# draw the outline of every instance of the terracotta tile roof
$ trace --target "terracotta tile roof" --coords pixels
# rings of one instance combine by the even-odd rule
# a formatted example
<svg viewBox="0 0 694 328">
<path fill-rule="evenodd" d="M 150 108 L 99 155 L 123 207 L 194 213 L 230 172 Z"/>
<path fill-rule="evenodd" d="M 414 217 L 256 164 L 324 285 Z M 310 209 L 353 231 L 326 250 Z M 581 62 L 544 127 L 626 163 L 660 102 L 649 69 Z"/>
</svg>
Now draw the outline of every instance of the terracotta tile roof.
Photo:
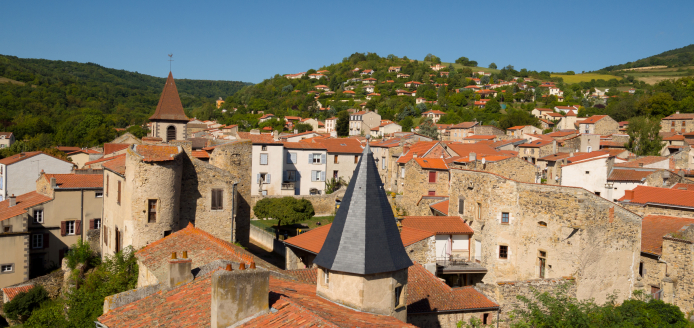
<svg viewBox="0 0 694 328">
<path fill-rule="evenodd" d="M 194 157 L 200 159 L 208 159 L 210 158 L 210 154 L 207 151 L 203 150 L 195 150 L 190 154 Z"/>
<path fill-rule="evenodd" d="M 18 154 L 13 155 L 0 160 L 0 164 L 9 165 L 13 164 L 43 153 L 43 152 L 38 151 L 34 151 L 32 152 L 26 152 Z"/>
<path fill-rule="evenodd" d="M 594 152 L 584 153 L 575 153 L 573 157 L 569 157 L 567 160 L 568 163 L 574 163 L 579 162 L 590 159 L 595 158 L 606 155 L 610 155 L 606 152 L 602 151 L 592 151 Z"/>
<path fill-rule="evenodd" d="M 439 212 L 444 215 L 448 215 L 449 204 L 449 200 L 447 199 L 448 200 L 441 201 L 430 205 L 430 209 L 431 208 Z"/>
<path fill-rule="evenodd" d="M 14 133 L 10 132 L 0 132 L 0 136 L 4 136 L 7 139 L 9 139 L 12 135 Z"/>
<path fill-rule="evenodd" d="M 448 148 L 457 154 L 462 157 L 467 157 L 472 152 L 476 153 L 476 154 L 479 159 L 481 155 L 501 155 L 501 152 L 493 148 L 489 144 L 469 143 L 448 143 Z"/>
<path fill-rule="evenodd" d="M 539 118 L 539 120 L 549 125 L 554 125 L 555 123 L 542 118 Z"/>
<path fill-rule="evenodd" d="M 546 134 L 544 135 L 546 136 L 554 138 L 558 138 L 565 137 L 569 136 L 573 134 L 577 134 L 577 131 L 573 130 L 571 131 L 558 131 Z"/>
<path fill-rule="evenodd" d="M 99 159 L 92 161 L 87 162 L 86 161 L 85 166 L 93 164 L 102 162 L 106 162 L 117 158 L 123 157 L 126 155 L 124 154 L 120 154 L 120 155 L 108 157 L 103 157 Z"/>
<path fill-rule="evenodd" d="M 662 140 L 667 141 L 680 141 L 685 140 L 685 139 L 684 135 L 674 135 L 662 139 Z"/>
<path fill-rule="evenodd" d="M 413 313 L 424 313 L 475 309 L 498 308 L 499 305 L 491 301 L 483 294 L 477 291 L 473 287 L 451 288 L 417 262 L 414 265 L 408 268 L 408 290 L 407 294 L 408 314 Z"/>
<path fill-rule="evenodd" d="M 110 158 L 113 160 L 110 160 L 102 164 L 103 169 L 107 169 L 119 174 L 124 177 L 125 171 L 125 166 L 126 168 L 125 162 L 126 158 L 125 154 L 124 154 Z"/>
<path fill-rule="evenodd" d="M 606 117 L 608 116 L 606 115 L 594 115 L 582 121 L 577 122 L 580 124 L 593 124 Z"/>
<path fill-rule="evenodd" d="M 432 232 L 438 234 L 473 234 L 474 232 L 471 227 L 465 223 L 461 217 L 457 216 L 405 216 L 402 222 L 403 226 Z"/>
<path fill-rule="evenodd" d="M 538 148 L 543 147 L 549 145 L 551 145 L 553 141 L 547 140 L 536 140 L 534 141 L 533 141 L 518 145 L 519 147 L 524 148 Z"/>
<path fill-rule="evenodd" d="M 159 120 L 189 121 L 189 118 L 185 115 L 181 101 L 171 72 L 170 71 L 158 104 L 154 114 L 150 118 L 150 120 L 156 119 Z"/>
<path fill-rule="evenodd" d="M 134 145 L 134 151 L 138 154 L 144 157 L 143 160 L 145 162 L 155 162 L 170 161 L 175 159 L 175 157 L 181 152 L 177 146 L 151 145 Z"/>
<path fill-rule="evenodd" d="M 646 215 L 642 220 L 641 252 L 658 255 L 662 255 L 662 245 L 663 241 L 662 237 L 667 234 L 675 232 L 687 225 L 694 224 L 694 219 L 678 217 L 655 215 Z"/>
<path fill-rule="evenodd" d="M 624 142 L 608 141 L 600 141 L 600 146 L 612 147 L 623 148 L 625 147 L 625 143 Z"/>
<path fill-rule="evenodd" d="M 623 181 L 640 182 L 644 180 L 647 176 L 655 172 L 655 170 L 648 170 L 626 169 L 620 169 L 614 168 L 610 174 L 607 179 L 607 181 Z"/>
<path fill-rule="evenodd" d="M 454 129 L 468 129 L 473 127 L 479 123 L 477 122 L 463 122 L 461 123 L 450 126 L 452 127 L 449 128 Z"/>
<path fill-rule="evenodd" d="M 558 113 L 548 113 L 544 115 L 549 116 L 555 118 L 563 118 L 564 116 L 562 114 Z"/>
<path fill-rule="evenodd" d="M 253 134 L 249 132 L 238 132 L 238 134 L 239 138 L 244 139 L 250 140 L 254 144 L 281 144 L 281 142 L 277 141 L 275 141 L 272 134 L 271 133 L 257 134 Z"/>
<path fill-rule="evenodd" d="M 448 170 L 448 167 L 445 162 L 444 159 L 440 158 L 414 158 L 417 164 L 418 164 L 424 169 L 447 170 Z"/>
<path fill-rule="evenodd" d="M 555 161 L 563 159 L 568 158 L 570 157 L 570 153 L 561 152 L 557 152 L 559 153 L 549 155 L 538 159 L 538 160 L 549 161 Z"/>
<path fill-rule="evenodd" d="M 105 143 L 104 146 L 104 155 L 107 155 L 127 148 L 131 145 L 129 144 L 123 144 L 109 143 Z"/>
<path fill-rule="evenodd" d="M 437 110 L 429 110 L 429 111 L 422 113 L 422 115 L 431 114 L 445 115 L 447 113 Z"/>
<path fill-rule="evenodd" d="M 362 154 L 363 150 L 360 142 L 356 139 L 342 138 L 313 138 L 309 139 L 302 140 L 302 142 L 312 142 L 317 143 L 321 145 L 326 149 L 328 153 Z"/>
<path fill-rule="evenodd" d="M 685 113 L 683 114 L 673 114 L 662 119 L 663 120 L 690 120 L 694 119 L 694 113 Z"/>
<path fill-rule="evenodd" d="M 79 153 L 90 154 L 102 154 L 101 152 L 91 149 L 80 149 L 80 150 L 68 153 L 67 156 L 74 155 Z"/>
<path fill-rule="evenodd" d="M 136 252 L 136 256 L 141 263 L 161 281 L 165 278 L 168 273 L 168 260 L 171 256 L 172 252 L 177 252 L 188 251 L 188 257 L 192 259 L 192 267 L 195 268 L 212 262 L 218 260 L 224 260 L 249 263 L 253 261 L 259 266 L 275 272 L 283 272 L 279 269 L 248 252 L 242 248 L 230 243 L 217 238 L 208 233 L 189 224 L 187 227 L 168 236 L 151 243 L 145 247 Z"/>
<path fill-rule="evenodd" d="M 28 284 L 19 286 L 11 287 L 7 287 L 2 289 L 3 293 L 7 296 L 8 300 L 9 301 L 10 301 L 19 294 L 21 293 L 25 293 L 32 289 L 35 286 L 32 284 Z"/>
<path fill-rule="evenodd" d="M 103 174 L 76 174 L 43 174 L 44 178 L 50 183 L 51 178 L 56 178 L 57 188 L 103 188 Z"/>
<path fill-rule="evenodd" d="M 299 282 L 307 284 L 317 284 L 317 268 L 304 268 L 306 269 L 301 269 L 289 270 L 285 271 L 285 273 L 295 278 Z"/>
<path fill-rule="evenodd" d="M 694 207 L 694 191 L 674 189 L 663 188 L 643 186 L 638 186 L 633 189 L 633 198 L 629 200 L 629 195 L 628 193 L 618 201 L 628 201 L 632 204 L 639 204 L 643 205 L 650 204 L 655 204 L 688 207 Z"/>
<path fill-rule="evenodd" d="M 669 160 L 669 158 L 661 156 L 644 156 L 624 163 L 619 163 L 615 164 L 615 166 L 620 167 L 633 167 L 635 168 L 644 166 L 656 163 L 667 160 Z"/>
<path fill-rule="evenodd" d="M 27 208 L 43 203 L 50 201 L 52 198 L 43 195 L 36 192 L 37 191 L 33 191 L 28 193 L 16 196 L 16 205 L 9 208 L 9 197 L 3 201 L 0 202 L 0 221 L 2 221 L 23 214 L 27 212 Z"/>
<path fill-rule="evenodd" d="M 608 153 L 610 157 L 615 157 L 625 152 L 629 153 L 630 154 L 626 149 L 618 149 L 620 148 L 613 149 L 608 149 L 610 148 L 606 149 L 600 150 Z"/>
<path fill-rule="evenodd" d="M 418 156 L 422 156 L 434 147 L 439 141 L 420 141 L 410 145 L 410 147 L 407 152 L 403 152 L 403 153 L 397 161 L 397 163 L 401 163 L 403 164 L 409 162 L 410 159 L 414 158 L 414 154 L 417 154 Z"/>
<path fill-rule="evenodd" d="M 689 184 L 677 183 L 670 188 L 672 189 L 681 190 L 685 190 L 694 191 L 694 184 Z"/>
<path fill-rule="evenodd" d="M 283 142 L 284 148 L 289 149 L 305 149 L 312 150 L 310 149 L 321 150 L 325 150 L 326 148 L 321 144 L 317 143 L 295 142 Z"/>
<path fill-rule="evenodd" d="M 55 146 L 56 149 L 63 152 L 67 153 L 80 150 L 82 149 L 80 147 L 68 146 Z"/>
<path fill-rule="evenodd" d="M 463 139 L 478 140 L 492 140 L 496 138 L 496 136 L 494 135 L 473 135 L 465 138 Z"/>
<path fill-rule="evenodd" d="M 518 130 L 523 128 L 527 126 L 528 125 L 523 125 L 525 126 L 516 126 L 508 128 L 507 130 Z"/>
</svg>

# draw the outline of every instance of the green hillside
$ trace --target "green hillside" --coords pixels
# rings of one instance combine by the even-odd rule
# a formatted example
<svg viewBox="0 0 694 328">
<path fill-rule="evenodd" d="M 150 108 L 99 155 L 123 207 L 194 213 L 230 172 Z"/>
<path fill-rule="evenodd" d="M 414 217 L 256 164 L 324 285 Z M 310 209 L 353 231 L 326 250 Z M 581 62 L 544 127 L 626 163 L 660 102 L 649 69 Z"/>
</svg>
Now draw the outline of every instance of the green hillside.
<svg viewBox="0 0 694 328">
<path fill-rule="evenodd" d="M 660 54 L 637 60 L 633 62 L 628 62 L 624 64 L 609 66 L 602 69 L 601 71 L 611 71 L 645 67 L 659 66 L 678 67 L 694 65 L 694 44 L 693 44 L 677 49 L 667 51 Z"/>
<path fill-rule="evenodd" d="M 156 107 L 165 79 L 128 71 L 107 68 L 93 63 L 83 63 L 37 59 L 26 59 L 0 55 L 0 131 L 14 132 L 18 140 L 30 139 L 30 148 L 43 147 L 52 144 L 76 146 L 93 146 L 108 140 L 117 133 L 114 129 L 145 123 Z M 250 83 L 231 81 L 212 81 L 177 79 L 176 83 L 186 112 L 191 115 L 199 113 L 203 116 L 211 115 L 214 102 L 218 97 L 229 97 Z"/>
</svg>

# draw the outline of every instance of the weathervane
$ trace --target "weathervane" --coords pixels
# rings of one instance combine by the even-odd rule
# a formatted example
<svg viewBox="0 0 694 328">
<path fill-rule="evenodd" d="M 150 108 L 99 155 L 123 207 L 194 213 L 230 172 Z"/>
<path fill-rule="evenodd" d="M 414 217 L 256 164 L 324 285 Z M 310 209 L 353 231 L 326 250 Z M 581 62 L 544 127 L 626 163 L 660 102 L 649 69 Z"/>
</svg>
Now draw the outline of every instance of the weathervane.
<svg viewBox="0 0 694 328">
<path fill-rule="evenodd" d="M 173 54 L 168 54 L 168 55 L 170 59 L 169 58 L 170 64 L 170 72 L 171 70 L 171 62 L 174 60 L 172 58 Z"/>
</svg>

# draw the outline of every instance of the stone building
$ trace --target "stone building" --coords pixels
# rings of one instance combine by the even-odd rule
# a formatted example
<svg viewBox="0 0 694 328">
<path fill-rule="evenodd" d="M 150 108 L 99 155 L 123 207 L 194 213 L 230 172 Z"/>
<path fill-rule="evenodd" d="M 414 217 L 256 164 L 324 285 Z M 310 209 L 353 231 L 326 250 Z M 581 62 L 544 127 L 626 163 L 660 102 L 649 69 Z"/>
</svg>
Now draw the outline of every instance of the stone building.
<svg viewBox="0 0 694 328">
<path fill-rule="evenodd" d="M 641 254 L 638 272 L 638 280 L 634 287 L 641 290 L 655 298 L 678 306 L 682 312 L 687 313 L 694 311 L 694 300 L 690 297 L 694 292 L 694 272 L 690 269 L 694 263 L 694 218 L 687 218 L 657 215 L 648 215 L 643 218 L 643 224 L 641 247 Z"/>
<path fill-rule="evenodd" d="M 694 218 L 694 191 L 687 189 L 664 188 L 645 186 L 638 186 L 632 190 L 626 190 L 624 196 L 619 199 L 619 203 L 627 209 L 642 216 L 653 215 L 674 216 L 679 217 Z"/>
<path fill-rule="evenodd" d="M 471 251 L 485 269 L 486 273 L 471 277 L 472 283 L 481 282 L 494 285 L 498 282 L 553 278 L 574 276 L 577 286 L 576 296 L 580 299 L 594 298 L 599 302 L 604 302 L 609 294 L 616 292 L 619 301 L 628 298 L 636 278 L 635 271 L 640 252 L 641 217 L 583 189 L 517 182 L 492 173 L 455 169 L 451 169 L 451 181 L 449 213 L 458 213 L 475 232 L 471 246 Z"/>
<path fill-rule="evenodd" d="M 158 104 L 154 114 L 150 117 L 151 127 L 150 137 L 161 137 L 163 141 L 180 140 L 185 140 L 187 137 L 187 124 L 190 119 L 185 115 L 181 101 L 171 72 L 170 71 Z"/>
<path fill-rule="evenodd" d="M 402 199 L 398 202 L 400 207 L 405 211 L 406 215 L 422 216 L 423 215 L 430 215 L 429 202 L 420 203 L 423 196 L 442 196 L 447 197 L 449 192 L 449 168 L 445 161 L 441 158 L 414 158 L 406 163 L 404 167 L 406 174 L 404 179 L 405 186 Z"/>
<path fill-rule="evenodd" d="M 557 152 L 557 144 L 555 140 L 537 140 L 530 142 L 521 144 L 517 146 L 518 156 L 532 163 L 536 163 L 537 159 L 553 154 Z"/>
<path fill-rule="evenodd" d="M 453 125 L 448 128 L 448 134 L 447 138 L 442 139 L 446 141 L 452 141 L 461 142 L 467 137 L 475 134 L 474 128 L 478 125 L 478 122 L 464 122 L 457 124 Z"/>
<path fill-rule="evenodd" d="M 661 120 L 661 132 L 678 132 L 683 134 L 687 133 L 694 132 L 694 114 L 688 113 L 680 114 L 680 112 L 676 112 L 676 113 L 666 117 Z"/>
<path fill-rule="evenodd" d="M 16 284 L 41 275 L 59 266 L 68 248 L 76 243 L 80 239 L 98 244 L 101 223 L 103 191 L 102 174 L 42 174 L 35 183 L 36 190 L 16 197 L 11 197 L 0 203 L 0 250 L 0 263 L 3 267 L 0 271 L 0 287 Z"/>
<path fill-rule="evenodd" d="M 370 135 L 372 128 L 380 126 L 381 120 L 381 116 L 375 112 L 367 111 L 361 111 L 350 114 L 349 131 L 349 136 Z"/>
<path fill-rule="evenodd" d="M 580 133 L 593 134 L 605 135 L 609 135 L 619 133 L 619 123 L 617 122 L 609 116 L 605 115 L 595 115 L 581 121 L 578 121 Z"/>
<path fill-rule="evenodd" d="M 497 174 L 520 182 L 535 183 L 539 182 L 538 177 L 539 172 L 538 167 L 527 161 L 517 157 L 509 155 L 489 155 L 470 152 L 467 158 L 456 159 L 451 163 L 449 163 L 449 167 L 489 172 Z"/>
</svg>

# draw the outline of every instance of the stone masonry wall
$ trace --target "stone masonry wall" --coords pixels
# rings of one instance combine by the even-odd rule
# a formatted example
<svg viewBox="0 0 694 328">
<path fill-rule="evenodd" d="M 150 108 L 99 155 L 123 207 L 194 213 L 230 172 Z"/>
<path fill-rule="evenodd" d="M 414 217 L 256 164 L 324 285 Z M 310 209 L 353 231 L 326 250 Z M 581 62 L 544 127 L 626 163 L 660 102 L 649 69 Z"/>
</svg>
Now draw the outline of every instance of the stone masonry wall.
<svg viewBox="0 0 694 328">
<path fill-rule="evenodd" d="M 435 246 L 435 236 L 430 237 L 422 240 L 405 247 L 406 252 L 412 261 L 415 261 L 423 265 L 436 262 L 435 253 L 436 253 Z"/>
<path fill-rule="evenodd" d="M 495 162 L 488 162 L 483 165 L 480 157 L 477 161 L 464 164 L 465 165 L 456 164 L 455 167 L 465 169 L 490 172 L 521 182 L 534 183 L 537 170 L 536 166 L 518 157 L 513 157 L 507 159 Z"/>
<path fill-rule="evenodd" d="M 449 171 L 443 170 L 434 170 L 424 169 L 414 160 L 410 160 L 405 166 L 405 187 L 403 191 L 403 196 L 402 201 L 398 203 L 399 207 L 405 210 L 408 215 L 430 215 L 431 211 L 427 203 L 420 202 L 422 196 L 428 195 L 430 191 L 434 191 L 436 196 L 448 196 Z M 436 182 L 429 182 L 429 172 L 436 172 Z"/>
<path fill-rule="evenodd" d="M 667 276 L 661 278 L 664 286 L 661 287 L 664 293 L 663 297 L 666 302 L 670 302 L 678 306 L 685 314 L 694 311 L 694 298 L 691 297 L 694 295 L 694 272 L 692 272 L 692 266 L 694 263 L 694 246 L 690 240 L 668 237 L 663 238 L 663 254 L 662 259 L 667 262 Z M 682 229 L 686 230 L 694 230 L 694 225 L 691 225 Z M 667 284 L 672 284 L 674 293 L 670 292 Z"/>
<path fill-rule="evenodd" d="M 617 292 L 619 301 L 629 298 L 636 276 L 640 253 L 641 217 L 581 188 L 564 187 L 516 182 L 490 173 L 456 169 L 452 169 L 450 200 L 463 198 L 465 208 L 462 216 L 475 232 L 475 239 L 481 241 L 481 250 L 475 250 L 476 245 L 472 244 L 472 253 L 481 253 L 481 265 L 488 270 L 482 281 L 487 284 L 508 281 L 539 279 L 541 253 L 545 260 L 545 278 L 576 277 L 578 299 L 595 298 L 597 302 L 604 302 L 608 294 Z M 458 201 L 451 201 L 448 213 L 458 213 Z M 507 258 L 500 258 L 500 245 L 508 248 Z M 509 223 L 501 223 L 501 217 L 504 212 L 509 214 Z"/>
<path fill-rule="evenodd" d="M 626 209 L 635 213 L 641 216 L 652 215 L 657 215 L 672 216 L 681 217 L 694 218 L 694 211 L 690 210 L 681 210 L 672 208 L 656 206 L 649 205 L 643 206 L 637 204 L 633 204 L 622 202 L 619 204 Z"/>
<path fill-rule="evenodd" d="M 496 312 L 486 312 L 456 313 L 445 313 L 439 314 L 435 313 L 419 314 L 408 314 L 407 319 L 407 323 L 423 328 L 456 328 L 458 322 L 462 321 L 468 323 L 473 317 L 483 321 L 484 314 L 487 314 L 490 321 L 496 321 Z"/>
<path fill-rule="evenodd" d="M 610 117 L 606 116 L 595 123 L 595 127 L 594 134 L 607 135 L 614 134 L 619 132 L 619 123 Z"/>
</svg>

